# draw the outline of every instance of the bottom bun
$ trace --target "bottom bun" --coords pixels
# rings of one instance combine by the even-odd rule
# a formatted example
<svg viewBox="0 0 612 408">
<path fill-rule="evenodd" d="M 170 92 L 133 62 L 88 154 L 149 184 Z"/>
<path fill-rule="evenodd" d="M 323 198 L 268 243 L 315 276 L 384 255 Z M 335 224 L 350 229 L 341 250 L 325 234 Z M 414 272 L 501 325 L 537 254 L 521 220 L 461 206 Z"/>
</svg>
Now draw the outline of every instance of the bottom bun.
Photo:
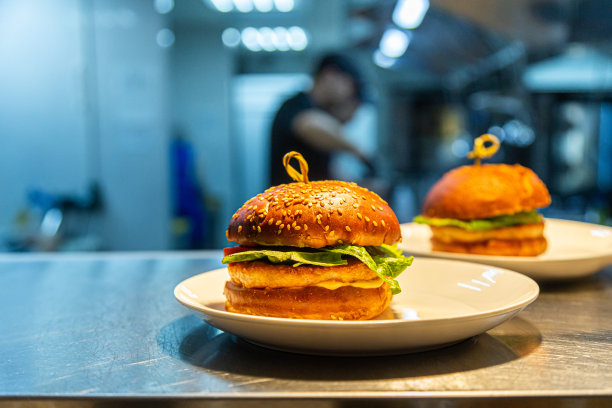
<svg viewBox="0 0 612 408">
<path fill-rule="evenodd" d="M 498 256 L 536 256 L 544 252 L 547 248 L 547 240 L 543 237 L 528 239 L 506 240 L 494 239 L 478 242 L 443 242 L 432 238 L 432 250 L 437 251 L 485 255 Z"/>
<path fill-rule="evenodd" d="M 331 320 L 364 320 L 371 319 L 381 314 L 388 306 L 392 297 L 391 290 L 386 283 L 377 288 L 367 289 L 350 286 L 344 286 L 334 290 L 313 286 L 298 288 L 284 288 L 268 289 L 246 288 L 229 281 L 225 284 L 226 310 L 231 312 L 261 316 L 302 319 Z"/>
</svg>

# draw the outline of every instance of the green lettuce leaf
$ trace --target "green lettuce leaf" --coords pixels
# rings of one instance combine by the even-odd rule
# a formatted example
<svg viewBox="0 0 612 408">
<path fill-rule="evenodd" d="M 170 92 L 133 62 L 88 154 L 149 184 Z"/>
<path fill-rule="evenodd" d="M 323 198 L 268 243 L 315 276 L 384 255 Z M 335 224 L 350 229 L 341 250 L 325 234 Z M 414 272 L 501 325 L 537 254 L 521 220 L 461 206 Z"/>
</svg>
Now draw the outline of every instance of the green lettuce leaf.
<svg viewBox="0 0 612 408">
<path fill-rule="evenodd" d="M 536 223 L 540 221 L 541 217 L 535 210 L 527 212 L 521 212 L 510 215 L 505 215 L 484 219 L 464 220 L 445 218 L 431 218 L 420 215 L 414 218 L 413 222 L 435 226 L 452 226 L 462 228 L 471 231 L 479 231 L 524 224 Z"/>
<path fill-rule="evenodd" d="M 342 258 L 341 254 L 336 253 L 324 252 L 285 251 L 273 250 L 249 250 L 225 256 L 222 260 L 223 264 L 238 262 L 252 261 L 264 258 L 273 263 L 293 262 L 293 266 L 299 266 L 304 264 L 318 266 L 331 266 L 346 265 L 347 261 Z"/>
<path fill-rule="evenodd" d="M 394 279 L 409 266 L 412 265 L 413 257 L 404 257 L 396 247 L 387 246 L 383 247 L 365 247 L 350 245 L 335 246 L 337 247 L 322 248 L 323 250 L 334 253 L 339 253 L 355 257 L 365 264 L 379 276 L 383 280 L 389 284 L 393 294 L 397 294 L 401 292 L 398 282 Z M 368 250 L 375 252 L 382 252 L 391 255 L 389 256 L 376 254 L 373 257 Z"/>
<path fill-rule="evenodd" d="M 342 255 L 355 257 L 365 264 L 390 286 L 393 294 L 398 294 L 401 290 L 395 278 L 408 267 L 412 264 L 413 256 L 405 257 L 400 249 L 395 246 L 383 245 L 376 247 L 371 246 L 367 247 L 348 245 L 343 245 L 335 247 L 329 247 L 308 251 L 295 251 L 288 247 L 279 250 L 257 249 L 235 253 L 224 257 L 222 263 L 242 262 L 265 259 L 273 263 L 291 262 L 293 266 L 307 265 L 322 266 L 331 266 L 346 265 L 347 262 Z"/>
</svg>

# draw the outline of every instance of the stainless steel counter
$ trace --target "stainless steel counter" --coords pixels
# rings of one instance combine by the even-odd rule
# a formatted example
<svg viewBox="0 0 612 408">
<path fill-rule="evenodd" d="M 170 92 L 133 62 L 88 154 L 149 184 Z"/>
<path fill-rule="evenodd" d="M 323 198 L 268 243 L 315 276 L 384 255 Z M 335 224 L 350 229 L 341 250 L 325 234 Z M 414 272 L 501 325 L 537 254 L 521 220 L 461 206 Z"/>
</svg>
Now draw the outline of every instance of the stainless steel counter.
<svg viewBox="0 0 612 408">
<path fill-rule="evenodd" d="M 609 406 L 612 402 L 612 267 L 582 280 L 541 286 L 541 296 L 515 318 L 486 333 L 445 349 L 401 356 L 348 358 L 307 356 L 273 351 L 255 346 L 206 325 L 173 299 L 175 285 L 189 276 L 220 267 L 221 252 L 66 255 L 0 255 L 0 406 L 117 406 L 124 404 L 151 406 L 236 406 L 281 406 L 291 400 L 292 406 L 368 406 L 376 400 L 376 405 L 453 406 L 487 406 L 495 399 L 495 406 L 542 404 L 553 406 L 568 406 L 580 401 L 581 406 Z"/>
</svg>

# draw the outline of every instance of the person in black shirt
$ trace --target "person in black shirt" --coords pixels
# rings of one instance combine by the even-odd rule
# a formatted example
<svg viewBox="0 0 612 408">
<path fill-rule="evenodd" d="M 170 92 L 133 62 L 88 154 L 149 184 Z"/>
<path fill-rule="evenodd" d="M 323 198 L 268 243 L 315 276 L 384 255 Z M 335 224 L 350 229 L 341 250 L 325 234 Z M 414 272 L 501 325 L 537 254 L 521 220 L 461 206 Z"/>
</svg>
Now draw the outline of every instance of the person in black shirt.
<svg viewBox="0 0 612 408">
<path fill-rule="evenodd" d="M 321 59 L 314 74 L 313 87 L 307 92 L 300 92 L 284 102 L 277 112 L 272 124 L 270 146 L 270 186 L 291 182 L 282 165 L 282 158 L 288 151 L 299 151 L 309 163 L 309 179 L 314 180 L 330 179 L 329 168 L 331 154 L 336 151 L 351 153 L 368 166 L 372 167 L 367 157 L 352 144 L 342 137 L 342 126 L 352 118 L 363 99 L 361 75 L 350 61 L 341 55 L 331 54 Z"/>
</svg>

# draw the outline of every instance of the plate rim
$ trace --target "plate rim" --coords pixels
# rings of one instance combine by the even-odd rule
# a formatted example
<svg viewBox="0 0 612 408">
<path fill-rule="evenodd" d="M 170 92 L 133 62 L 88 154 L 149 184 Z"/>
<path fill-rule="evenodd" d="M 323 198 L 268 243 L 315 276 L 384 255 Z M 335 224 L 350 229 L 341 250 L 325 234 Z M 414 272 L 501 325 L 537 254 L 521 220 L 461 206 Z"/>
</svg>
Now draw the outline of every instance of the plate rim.
<svg viewBox="0 0 612 408">
<path fill-rule="evenodd" d="M 215 309 L 196 302 L 185 301 L 179 296 L 185 283 L 191 280 L 201 279 L 207 274 L 215 273 L 219 274 L 227 271 L 227 266 L 198 274 L 185 279 L 176 285 L 174 289 L 175 299 L 185 307 L 210 317 L 274 325 L 281 324 L 285 326 L 316 327 L 326 326 L 335 327 L 358 328 L 388 326 L 419 326 L 434 325 L 449 322 L 459 322 L 484 319 L 498 316 L 514 312 L 518 313 L 537 299 L 540 293 L 540 288 L 537 282 L 529 276 L 506 268 L 456 260 L 428 258 L 422 258 L 417 260 L 429 263 L 457 263 L 485 269 L 494 268 L 514 276 L 518 279 L 522 279 L 532 286 L 533 292 L 530 296 L 520 301 L 515 301 L 509 305 L 481 312 L 472 313 L 451 317 L 432 318 L 409 320 L 408 319 L 339 321 L 333 320 L 296 319 L 249 315 Z M 223 301 L 221 295 L 218 301 Z"/>
<path fill-rule="evenodd" d="M 405 252 L 414 255 L 444 259 L 471 262 L 483 262 L 487 260 L 493 261 L 518 263 L 525 264 L 535 264 L 551 262 L 578 261 L 604 259 L 609 257 L 612 258 L 612 252 L 609 254 L 602 253 L 594 256 L 586 254 L 575 256 L 560 256 L 553 258 L 542 259 L 541 256 L 528 257 L 522 256 L 506 256 L 456 253 L 430 250 L 428 251 L 412 251 L 402 247 L 402 242 L 398 246 Z M 609 230 L 612 237 L 612 227 L 605 225 L 594 224 L 578 221 L 553 218 L 545 218 L 545 222 L 550 222 L 556 224 L 576 224 L 583 228 L 591 228 L 595 227 Z M 413 222 L 408 222 L 400 224 L 400 229 L 415 227 L 425 229 L 426 225 Z"/>
</svg>

